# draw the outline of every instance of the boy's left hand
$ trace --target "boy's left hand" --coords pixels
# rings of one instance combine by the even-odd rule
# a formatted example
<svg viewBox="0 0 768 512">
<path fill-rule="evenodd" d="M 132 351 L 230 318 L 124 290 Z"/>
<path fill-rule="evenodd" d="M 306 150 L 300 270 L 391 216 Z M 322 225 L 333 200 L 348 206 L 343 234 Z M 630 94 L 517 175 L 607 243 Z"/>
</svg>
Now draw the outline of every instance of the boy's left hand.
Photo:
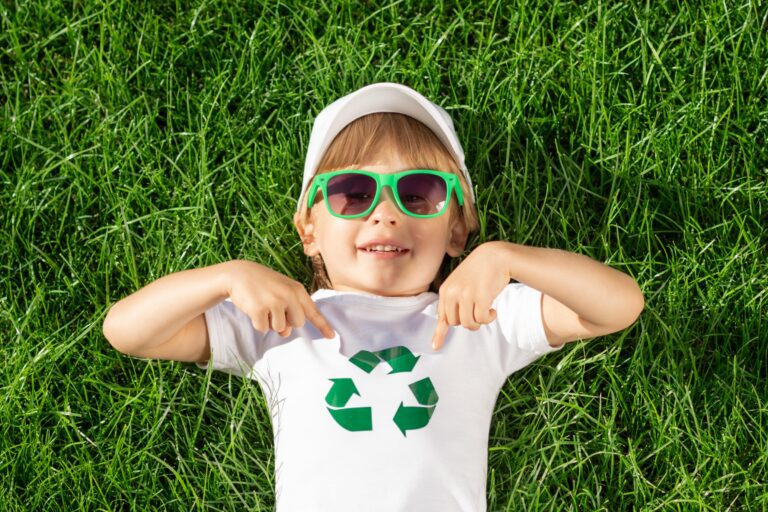
<svg viewBox="0 0 768 512">
<path fill-rule="evenodd" d="M 508 258 L 502 251 L 498 242 L 491 241 L 482 244 L 473 250 L 446 279 L 439 288 L 439 296 L 437 308 L 438 320 L 432 339 L 433 350 L 439 350 L 443 345 L 449 326 L 461 325 L 466 328 L 475 331 L 479 329 L 481 324 L 489 323 L 496 319 L 496 311 L 490 308 L 493 301 L 510 281 Z"/>
</svg>

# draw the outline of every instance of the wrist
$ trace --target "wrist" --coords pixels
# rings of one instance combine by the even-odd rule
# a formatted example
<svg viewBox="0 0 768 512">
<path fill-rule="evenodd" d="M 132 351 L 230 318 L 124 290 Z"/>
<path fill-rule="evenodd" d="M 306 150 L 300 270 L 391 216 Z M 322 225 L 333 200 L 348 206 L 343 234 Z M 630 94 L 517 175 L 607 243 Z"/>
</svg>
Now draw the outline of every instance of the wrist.
<svg viewBox="0 0 768 512">
<path fill-rule="evenodd" d="M 233 273 L 232 269 L 238 262 L 238 260 L 230 260 L 225 262 L 219 263 L 212 266 L 216 292 L 218 299 L 223 300 L 231 296 Z"/>
<path fill-rule="evenodd" d="M 518 245 L 510 242 L 498 240 L 494 240 L 486 243 L 493 250 L 494 258 L 501 266 L 502 271 L 506 276 L 507 281 L 513 279 L 515 262 L 518 255 L 516 252 Z"/>
</svg>

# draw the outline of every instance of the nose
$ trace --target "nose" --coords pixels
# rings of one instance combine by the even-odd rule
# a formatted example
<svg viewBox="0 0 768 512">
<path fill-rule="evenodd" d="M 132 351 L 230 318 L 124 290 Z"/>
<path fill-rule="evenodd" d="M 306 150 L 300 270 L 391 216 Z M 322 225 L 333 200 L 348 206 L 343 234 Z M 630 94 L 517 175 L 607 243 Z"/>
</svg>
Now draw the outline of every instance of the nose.
<svg viewBox="0 0 768 512">
<path fill-rule="evenodd" d="M 402 214 L 389 187 L 384 187 L 380 194 L 379 201 L 370 215 L 370 219 L 375 223 L 384 222 L 391 224 L 393 224 L 399 221 Z"/>
</svg>

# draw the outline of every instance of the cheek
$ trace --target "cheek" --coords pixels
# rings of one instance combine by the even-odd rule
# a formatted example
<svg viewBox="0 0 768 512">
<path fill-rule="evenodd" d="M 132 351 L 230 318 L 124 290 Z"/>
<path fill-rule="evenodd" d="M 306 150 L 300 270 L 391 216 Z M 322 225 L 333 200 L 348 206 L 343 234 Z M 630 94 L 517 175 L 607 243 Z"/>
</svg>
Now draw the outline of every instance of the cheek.
<svg viewBox="0 0 768 512">
<path fill-rule="evenodd" d="M 318 235 L 322 238 L 322 242 L 325 248 L 333 252 L 348 251 L 351 247 L 356 253 L 355 236 L 355 230 L 349 223 L 339 222 L 333 220 L 325 219 L 317 225 Z"/>
<path fill-rule="evenodd" d="M 422 246 L 422 251 L 438 254 L 445 252 L 445 250 L 449 236 L 447 228 L 442 222 L 440 225 L 425 226 L 425 229 L 419 231 L 416 235 L 417 243 Z"/>
</svg>

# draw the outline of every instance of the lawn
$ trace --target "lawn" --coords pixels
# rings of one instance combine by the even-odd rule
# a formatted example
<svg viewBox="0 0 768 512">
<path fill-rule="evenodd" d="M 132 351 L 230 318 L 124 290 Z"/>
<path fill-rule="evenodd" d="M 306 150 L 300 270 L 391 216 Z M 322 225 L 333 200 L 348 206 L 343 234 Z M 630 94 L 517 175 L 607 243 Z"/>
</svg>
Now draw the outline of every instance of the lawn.
<svg viewBox="0 0 768 512">
<path fill-rule="evenodd" d="M 314 116 L 331 101 L 371 82 L 392 81 L 407 84 L 444 107 L 454 119 L 476 190 L 481 229 L 466 250 L 492 239 L 582 253 L 633 276 L 645 293 L 646 307 L 635 325 L 619 333 L 572 344 L 512 375 L 501 390 L 489 434 L 488 511 L 507 510 L 765 510 L 768 506 L 768 148 L 768 5 L 762 1 L 640 2 L 562 1 L 299 3 L 253 2 L 1 1 L 0 6 L 0 494 L 0 510 L 273 510 L 275 460 L 269 411 L 258 384 L 184 363 L 144 360 L 121 355 L 103 338 L 102 323 L 111 304 L 166 274 L 240 258 L 257 261 L 309 285 L 312 271 L 290 222 L 300 188 L 304 157 Z"/>
</svg>

